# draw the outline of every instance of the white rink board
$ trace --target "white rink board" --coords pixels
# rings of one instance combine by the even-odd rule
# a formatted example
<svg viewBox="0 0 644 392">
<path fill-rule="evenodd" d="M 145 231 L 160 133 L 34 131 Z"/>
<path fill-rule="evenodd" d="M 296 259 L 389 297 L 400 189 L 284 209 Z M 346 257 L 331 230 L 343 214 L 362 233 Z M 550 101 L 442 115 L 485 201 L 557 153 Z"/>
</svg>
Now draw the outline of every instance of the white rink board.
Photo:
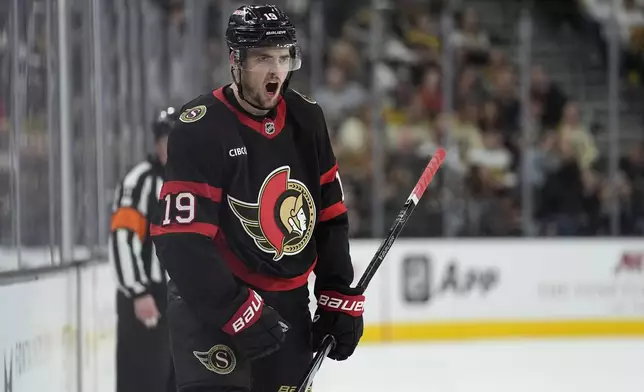
<svg viewBox="0 0 644 392">
<path fill-rule="evenodd" d="M 532 320 L 591 319 L 644 319 L 644 271 L 636 259 L 644 254 L 644 240 L 567 240 L 447 241 L 399 240 L 394 243 L 371 285 L 367 289 L 366 321 L 395 323 L 458 320 Z M 356 281 L 379 245 L 376 241 L 354 241 L 351 247 L 352 256 L 357 266 Z M 633 265 L 624 267 L 625 254 Z M 454 267 L 455 275 L 448 275 L 449 265 Z"/>
<path fill-rule="evenodd" d="M 365 330 L 385 324 L 428 326 L 461 322 L 481 324 L 497 321 L 536 321 L 587 320 L 644 321 L 644 240 L 489 240 L 479 241 L 457 240 L 415 240 L 399 239 L 393 246 L 366 292 Z M 0 328 L 0 348 L 11 392 L 77 392 L 76 356 L 78 347 L 76 341 L 77 290 L 81 290 L 82 357 L 85 364 L 82 371 L 83 392 L 113 392 L 116 312 L 114 301 L 116 290 L 110 264 L 91 264 L 82 269 L 79 288 L 75 269 L 43 276 L 36 280 L 0 287 L 0 305 L 6 320 Z M 356 283 L 380 244 L 378 241 L 352 241 L 351 247 Z M 397 362 L 406 355 L 403 351 L 388 351 L 378 354 L 366 345 L 357 350 L 381 362 Z M 452 262 L 456 269 L 451 281 L 445 277 Z M 341 374 L 342 379 L 353 380 L 359 372 L 354 370 L 353 375 Z M 428 365 L 427 374 L 441 361 L 435 360 Z M 376 372 L 395 376 L 386 367 Z M 403 336 L 407 332 L 403 329 L 391 336 Z M 326 391 L 322 380 L 319 391 Z"/>
<path fill-rule="evenodd" d="M 3 383 L 7 392 L 29 392 L 36 391 L 59 392 L 77 392 L 78 379 L 77 374 L 77 317 L 78 313 L 77 290 L 81 290 L 82 359 L 84 364 L 82 374 L 83 391 L 114 392 L 114 337 L 116 317 L 114 305 L 115 288 L 109 264 L 91 264 L 81 269 L 81 288 L 78 287 L 77 270 L 71 269 L 41 276 L 36 280 L 0 286 L 0 308 L 6 317 L 0 328 L 0 349 L 4 362 Z"/>
<path fill-rule="evenodd" d="M 112 266 L 106 263 L 81 269 L 82 277 L 81 289 L 82 293 L 82 319 L 83 341 L 82 345 L 83 375 L 82 380 L 83 392 L 111 392 L 115 391 L 114 379 L 107 376 L 115 372 L 116 328 L 116 287 L 114 279 Z"/>
<path fill-rule="evenodd" d="M 0 325 L 0 349 L 3 355 L 4 365 L 4 381 L 5 389 L 14 392 L 47 391 L 73 391 L 76 380 L 76 351 L 75 338 L 72 332 L 75 328 L 75 311 L 71 305 L 76 297 L 76 289 L 73 274 L 62 274 L 29 282 L 0 287 L 0 308 L 6 317 Z"/>
</svg>

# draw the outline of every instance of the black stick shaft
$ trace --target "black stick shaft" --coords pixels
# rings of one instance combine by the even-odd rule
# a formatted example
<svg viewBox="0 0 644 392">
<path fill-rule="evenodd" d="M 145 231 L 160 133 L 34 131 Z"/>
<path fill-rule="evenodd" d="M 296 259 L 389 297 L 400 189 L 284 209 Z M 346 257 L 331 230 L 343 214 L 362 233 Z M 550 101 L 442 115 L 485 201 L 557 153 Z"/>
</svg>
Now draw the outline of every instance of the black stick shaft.
<svg viewBox="0 0 644 392">
<path fill-rule="evenodd" d="M 408 220 L 432 179 L 434 175 L 444 160 L 445 152 L 443 149 L 438 149 L 435 155 L 430 161 L 391 227 L 387 236 L 380 246 L 358 282 L 357 286 L 363 293 L 367 287 Z M 305 375 L 298 385 L 296 392 L 307 392 L 311 385 L 314 377 L 321 366 L 324 359 L 333 348 L 335 344 L 335 339 L 330 335 L 326 335 L 322 342 Z"/>
</svg>

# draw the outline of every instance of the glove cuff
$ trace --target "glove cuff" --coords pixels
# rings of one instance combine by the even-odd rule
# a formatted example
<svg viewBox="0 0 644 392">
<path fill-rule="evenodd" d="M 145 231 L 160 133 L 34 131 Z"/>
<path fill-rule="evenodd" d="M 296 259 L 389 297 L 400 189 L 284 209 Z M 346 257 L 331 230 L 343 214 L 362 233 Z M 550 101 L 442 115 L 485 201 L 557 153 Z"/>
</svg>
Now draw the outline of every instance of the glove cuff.
<svg viewBox="0 0 644 392">
<path fill-rule="evenodd" d="M 318 307 L 326 311 L 339 312 L 345 313 L 354 317 L 358 317 L 362 315 L 364 311 L 364 307 L 365 295 L 346 295 L 336 291 L 325 290 L 318 293 L 318 301 L 317 303 Z"/>
<path fill-rule="evenodd" d="M 251 289 L 248 289 L 249 294 L 246 300 L 237 310 L 231 318 L 222 328 L 224 332 L 230 335 L 234 335 L 246 329 L 251 326 L 260 319 L 264 302 L 262 297 L 258 293 Z"/>
</svg>

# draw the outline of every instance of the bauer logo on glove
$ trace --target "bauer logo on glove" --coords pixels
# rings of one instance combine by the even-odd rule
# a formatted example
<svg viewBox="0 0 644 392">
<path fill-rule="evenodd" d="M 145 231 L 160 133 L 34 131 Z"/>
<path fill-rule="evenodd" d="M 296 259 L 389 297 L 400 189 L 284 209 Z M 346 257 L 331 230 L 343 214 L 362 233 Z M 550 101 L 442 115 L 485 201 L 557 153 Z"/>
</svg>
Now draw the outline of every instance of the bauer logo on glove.
<svg viewBox="0 0 644 392">
<path fill-rule="evenodd" d="M 352 296 L 345 296 L 341 294 L 332 292 L 321 292 L 318 301 L 318 305 L 330 311 L 341 311 L 350 314 L 354 316 L 358 316 L 362 314 L 364 310 L 364 296 L 350 297 Z"/>
<path fill-rule="evenodd" d="M 335 337 L 336 345 L 328 354 L 329 358 L 340 361 L 349 358 L 355 350 L 363 334 L 363 317 L 365 296 L 350 287 L 345 287 L 332 290 L 322 290 L 317 293 L 318 305 L 313 321 L 312 334 L 312 342 L 314 349 L 318 348 L 326 335 Z"/>
<path fill-rule="evenodd" d="M 261 313 L 260 309 L 262 308 L 263 300 L 261 296 L 256 292 L 250 289 L 250 294 L 246 302 L 242 305 L 229 322 L 224 328 L 224 331 L 230 334 L 238 333 L 251 325 L 260 317 Z"/>
</svg>

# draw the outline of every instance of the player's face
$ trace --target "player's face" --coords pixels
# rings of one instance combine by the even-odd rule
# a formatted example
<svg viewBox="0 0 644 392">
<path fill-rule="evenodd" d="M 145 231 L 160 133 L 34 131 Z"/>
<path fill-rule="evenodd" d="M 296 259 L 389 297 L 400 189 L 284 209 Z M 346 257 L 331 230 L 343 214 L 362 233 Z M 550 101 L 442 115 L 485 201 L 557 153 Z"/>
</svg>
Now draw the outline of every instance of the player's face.
<svg viewBox="0 0 644 392">
<path fill-rule="evenodd" d="M 287 48 L 256 48 L 249 49 L 245 60 L 242 72 L 242 83 L 245 97 L 255 104 L 261 107 L 268 108 L 274 107 L 277 103 L 279 98 L 279 93 L 291 67 L 291 57 Z"/>
</svg>

